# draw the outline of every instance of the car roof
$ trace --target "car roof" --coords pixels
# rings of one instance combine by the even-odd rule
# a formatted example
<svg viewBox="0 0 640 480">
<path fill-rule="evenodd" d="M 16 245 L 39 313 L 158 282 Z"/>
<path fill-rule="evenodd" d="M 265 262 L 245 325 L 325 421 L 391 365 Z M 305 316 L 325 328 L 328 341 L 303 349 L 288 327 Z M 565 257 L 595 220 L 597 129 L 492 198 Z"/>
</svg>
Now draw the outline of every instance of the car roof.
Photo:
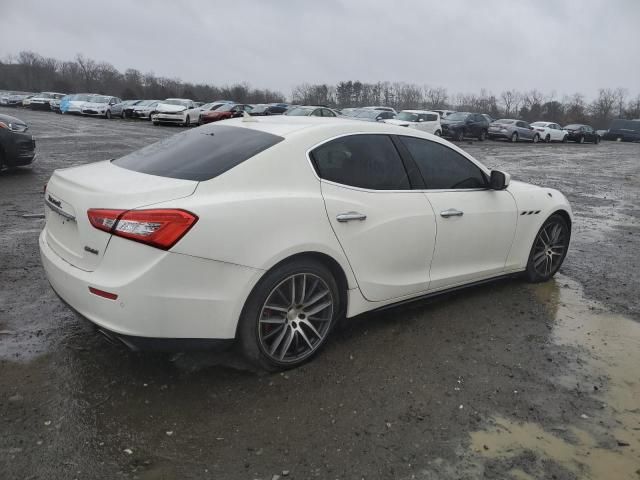
<svg viewBox="0 0 640 480">
<path fill-rule="evenodd" d="M 437 111 L 419 110 L 403 110 L 399 113 L 405 112 L 421 114 L 424 113 L 435 114 L 439 113 Z"/>
<path fill-rule="evenodd" d="M 324 132 L 335 136 L 352 133 L 379 133 L 409 135 L 424 136 L 422 132 L 415 130 L 408 132 L 407 128 L 390 124 L 378 122 L 365 122 L 347 117 L 332 118 L 308 116 L 268 116 L 262 117 L 237 118 L 223 121 L 225 125 L 249 128 L 280 136 L 285 138 L 305 132 L 314 131 L 320 133 Z"/>
</svg>

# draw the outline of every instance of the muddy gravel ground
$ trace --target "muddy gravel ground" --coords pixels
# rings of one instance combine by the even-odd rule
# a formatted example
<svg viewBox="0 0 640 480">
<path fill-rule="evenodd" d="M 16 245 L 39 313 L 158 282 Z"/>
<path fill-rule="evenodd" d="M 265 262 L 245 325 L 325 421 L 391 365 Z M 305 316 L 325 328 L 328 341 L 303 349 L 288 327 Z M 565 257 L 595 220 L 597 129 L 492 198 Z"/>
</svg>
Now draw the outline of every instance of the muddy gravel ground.
<svg viewBox="0 0 640 480">
<path fill-rule="evenodd" d="M 44 220 L 28 216 L 43 212 L 42 187 L 54 169 L 116 157 L 181 130 L 176 127 L 155 127 L 143 122 L 72 117 L 40 112 L 0 110 L 27 120 L 37 140 L 39 156 L 33 167 L 0 173 L 0 479 L 389 479 L 469 479 L 480 478 L 543 479 L 640 479 L 640 214 L 640 144 L 538 145 L 491 142 L 461 144 L 489 166 L 504 169 L 517 179 L 558 188 L 570 198 L 576 215 L 571 249 L 559 276 L 549 283 L 532 286 L 514 278 L 381 313 L 358 316 L 339 329 L 320 356 L 300 369 L 273 375 L 252 371 L 232 352 L 164 355 L 132 352 L 109 342 L 62 304 L 48 286 L 40 264 L 36 239 Z"/>
</svg>

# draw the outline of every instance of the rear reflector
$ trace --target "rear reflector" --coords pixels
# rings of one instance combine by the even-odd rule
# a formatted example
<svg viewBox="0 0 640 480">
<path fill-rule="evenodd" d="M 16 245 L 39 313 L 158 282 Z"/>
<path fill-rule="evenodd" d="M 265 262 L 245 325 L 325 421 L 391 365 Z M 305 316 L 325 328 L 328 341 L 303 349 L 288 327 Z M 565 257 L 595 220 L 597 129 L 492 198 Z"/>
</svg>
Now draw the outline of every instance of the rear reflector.
<svg viewBox="0 0 640 480">
<path fill-rule="evenodd" d="M 191 213 L 183 210 L 175 209 L 125 210 L 97 209 L 89 209 L 88 216 L 91 224 L 96 228 L 118 236 L 143 243 L 161 249 L 168 250 L 182 238 L 197 221 L 198 217 Z"/>
<path fill-rule="evenodd" d="M 110 300 L 115 300 L 119 297 L 117 296 L 119 295 L 108 292 L 97 289 L 93 287 L 89 287 L 89 291 L 93 294 Z"/>
</svg>

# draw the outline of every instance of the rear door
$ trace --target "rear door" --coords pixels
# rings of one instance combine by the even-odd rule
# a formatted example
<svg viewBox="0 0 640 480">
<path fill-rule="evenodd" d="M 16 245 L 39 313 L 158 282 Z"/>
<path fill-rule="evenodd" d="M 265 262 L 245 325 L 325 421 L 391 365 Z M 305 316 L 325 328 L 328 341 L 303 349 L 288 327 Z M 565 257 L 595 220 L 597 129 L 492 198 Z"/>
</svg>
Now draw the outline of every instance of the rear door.
<svg viewBox="0 0 640 480">
<path fill-rule="evenodd" d="M 517 214 L 515 201 L 508 191 L 496 191 L 488 189 L 486 175 L 477 165 L 463 155 L 443 144 L 419 138 L 402 136 L 400 140 L 406 147 L 421 173 L 427 188 L 423 191 L 434 211 L 437 229 L 436 244 L 430 270 L 430 289 L 446 288 L 498 275 L 503 272 L 508 255 L 515 233 Z"/>
<path fill-rule="evenodd" d="M 411 189 L 411 185 L 404 165 L 390 137 L 379 134 L 354 134 L 336 138 L 317 147 L 310 153 L 320 181 L 329 221 L 353 270 L 363 296 L 370 301 L 381 301 L 415 294 L 426 291 L 429 285 L 429 268 L 435 243 L 436 226 L 433 211 L 423 193 Z"/>
</svg>

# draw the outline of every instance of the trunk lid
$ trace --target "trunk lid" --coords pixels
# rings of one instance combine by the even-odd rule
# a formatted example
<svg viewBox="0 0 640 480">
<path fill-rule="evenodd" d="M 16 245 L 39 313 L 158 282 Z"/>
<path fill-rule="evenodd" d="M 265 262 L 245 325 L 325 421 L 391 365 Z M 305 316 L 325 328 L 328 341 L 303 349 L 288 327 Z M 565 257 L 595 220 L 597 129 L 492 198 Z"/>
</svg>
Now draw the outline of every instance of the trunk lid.
<svg viewBox="0 0 640 480">
<path fill-rule="evenodd" d="M 195 181 L 169 178 L 136 172 L 113 165 L 109 160 L 86 165 L 55 171 L 48 183 L 45 194 L 46 240 L 53 251 L 70 264 L 85 271 L 92 271 L 97 268 L 108 246 L 112 234 L 96 229 L 90 223 L 86 212 L 91 208 L 122 209 L 135 209 L 192 195 L 199 183 Z"/>
</svg>

